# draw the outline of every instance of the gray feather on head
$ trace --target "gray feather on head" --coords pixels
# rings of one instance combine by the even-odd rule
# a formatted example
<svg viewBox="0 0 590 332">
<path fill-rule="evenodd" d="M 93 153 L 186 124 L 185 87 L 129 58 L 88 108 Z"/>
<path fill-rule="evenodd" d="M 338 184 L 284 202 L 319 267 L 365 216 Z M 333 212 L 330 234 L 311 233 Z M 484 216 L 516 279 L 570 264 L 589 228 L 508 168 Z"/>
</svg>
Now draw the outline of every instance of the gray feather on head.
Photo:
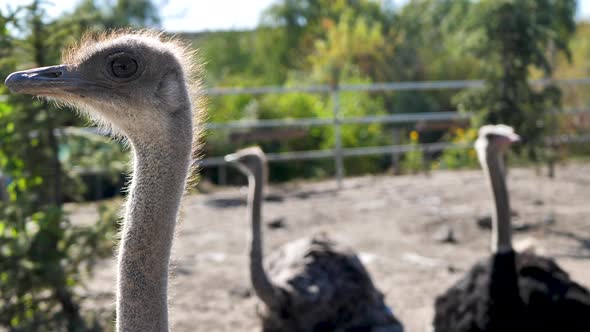
<svg viewBox="0 0 590 332">
<path fill-rule="evenodd" d="M 504 137 L 512 141 L 512 142 L 516 142 L 520 140 L 520 136 L 515 133 L 514 129 L 510 126 L 503 124 L 497 124 L 495 125 L 485 125 L 480 128 L 478 132 L 478 138 L 489 138 L 492 136 Z"/>
</svg>

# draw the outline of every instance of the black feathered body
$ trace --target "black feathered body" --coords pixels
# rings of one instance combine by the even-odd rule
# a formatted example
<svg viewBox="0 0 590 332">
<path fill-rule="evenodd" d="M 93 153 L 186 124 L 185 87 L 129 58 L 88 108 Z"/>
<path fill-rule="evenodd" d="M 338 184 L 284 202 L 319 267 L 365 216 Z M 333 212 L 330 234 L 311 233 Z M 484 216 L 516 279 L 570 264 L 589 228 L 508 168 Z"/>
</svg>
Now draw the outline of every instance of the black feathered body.
<svg viewBox="0 0 590 332">
<path fill-rule="evenodd" d="M 478 263 L 460 280 L 443 295 L 437 298 L 435 306 L 434 331 L 439 332 L 480 332 L 532 331 L 539 332 L 560 331 L 575 332 L 590 331 L 590 293 L 583 287 L 571 280 L 566 272 L 561 269 L 553 260 L 528 253 L 516 253 L 513 251 L 494 255 Z"/>
<path fill-rule="evenodd" d="M 402 326 L 384 302 L 383 294 L 374 285 L 370 276 L 358 258 L 351 249 L 337 244 L 324 236 L 316 236 L 289 243 L 268 257 L 268 273 L 274 285 L 280 288 L 280 305 L 276 308 L 263 307 L 260 312 L 264 332 L 315 332 L 326 331 L 359 332 L 363 331 L 398 332 L 404 331 Z"/>
</svg>

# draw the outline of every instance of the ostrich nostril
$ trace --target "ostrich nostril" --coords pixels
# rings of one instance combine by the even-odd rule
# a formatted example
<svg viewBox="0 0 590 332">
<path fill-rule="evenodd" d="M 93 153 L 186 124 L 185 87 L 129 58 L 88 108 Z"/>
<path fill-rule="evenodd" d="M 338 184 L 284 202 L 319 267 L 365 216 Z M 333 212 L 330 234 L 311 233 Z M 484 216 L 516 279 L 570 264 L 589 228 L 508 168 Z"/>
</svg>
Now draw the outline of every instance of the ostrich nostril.
<svg viewBox="0 0 590 332">
<path fill-rule="evenodd" d="M 51 71 L 43 73 L 40 73 L 39 76 L 49 78 L 58 78 L 62 76 L 63 75 L 63 71 L 61 70 L 54 70 L 56 71 Z"/>
</svg>

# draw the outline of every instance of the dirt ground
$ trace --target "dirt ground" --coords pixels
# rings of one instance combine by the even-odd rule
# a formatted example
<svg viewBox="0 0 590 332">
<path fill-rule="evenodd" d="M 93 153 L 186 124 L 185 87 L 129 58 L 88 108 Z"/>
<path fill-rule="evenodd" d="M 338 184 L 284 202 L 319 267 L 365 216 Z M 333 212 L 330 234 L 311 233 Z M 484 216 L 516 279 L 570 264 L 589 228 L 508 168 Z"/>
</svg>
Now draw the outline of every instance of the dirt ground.
<svg viewBox="0 0 590 332">
<path fill-rule="evenodd" d="M 395 313 L 405 324 L 407 331 L 428 331 L 433 315 L 433 302 L 435 297 L 456 281 L 475 261 L 489 254 L 490 231 L 478 226 L 476 220 L 491 211 L 492 203 L 481 171 L 438 171 L 430 175 L 400 176 L 370 176 L 345 179 L 343 190 L 337 192 L 335 182 L 293 183 L 269 188 L 270 199 L 265 202 L 263 212 L 266 222 L 284 223 L 284 227 L 265 229 L 267 253 L 288 241 L 320 232 L 325 232 L 356 249 Z M 246 218 L 245 188 L 224 188 L 213 193 L 189 196 L 184 203 L 184 221 L 179 225 L 173 253 L 174 275 L 171 279 L 170 313 L 174 331 L 258 331 L 254 299 L 250 294 L 247 271 L 248 226 Z M 521 230 L 515 233 L 515 243 L 519 246 L 533 246 L 537 252 L 556 258 L 559 264 L 578 282 L 590 287 L 590 206 L 590 164 L 560 165 L 553 180 L 537 175 L 534 169 L 512 169 L 508 177 L 513 211 L 518 214 L 514 222 Z M 100 263 L 86 293 L 86 307 L 97 310 L 107 317 L 112 317 L 114 298 L 114 262 L 111 258 Z M 91 207 L 79 207 L 72 216 L 73 220 L 96 220 Z M 442 243 L 434 238 L 452 228 L 457 243 Z"/>
</svg>

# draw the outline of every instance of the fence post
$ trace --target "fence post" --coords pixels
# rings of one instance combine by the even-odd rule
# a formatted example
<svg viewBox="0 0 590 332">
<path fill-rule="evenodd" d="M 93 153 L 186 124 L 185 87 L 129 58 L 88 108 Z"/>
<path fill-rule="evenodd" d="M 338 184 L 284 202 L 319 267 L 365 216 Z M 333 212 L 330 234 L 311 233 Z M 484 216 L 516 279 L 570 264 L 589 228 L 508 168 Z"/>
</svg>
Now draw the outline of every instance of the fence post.
<svg viewBox="0 0 590 332">
<path fill-rule="evenodd" d="M 430 176 L 431 164 L 431 153 L 429 150 L 428 146 L 425 146 L 423 150 L 422 165 L 424 173 L 426 176 Z"/>
<path fill-rule="evenodd" d="M 400 155 L 399 153 L 393 152 L 392 151 L 391 160 L 391 165 L 393 172 L 394 175 L 401 175 Z M 401 132 L 399 128 L 394 126 L 393 128 L 392 126 L 392 143 L 394 146 L 401 145 Z"/>
<path fill-rule="evenodd" d="M 8 201 L 8 194 L 6 190 L 7 182 L 3 176 L 1 172 L 0 175 L 0 202 L 3 202 Z"/>
<path fill-rule="evenodd" d="M 333 106 L 333 121 L 335 140 L 334 156 L 335 158 L 335 167 L 337 184 L 338 190 L 342 189 L 342 183 L 344 175 L 344 170 L 342 150 L 341 120 L 340 115 L 339 91 L 339 87 L 337 81 L 332 86 L 332 91 L 331 91 Z"/>
<path fill-rule="evenodd" d="M 218 168 L 218 184 L 221 186 L 225 186 L 227 183 L 227 170 L 226 165 L 220 165 Z"/>
</svg>

